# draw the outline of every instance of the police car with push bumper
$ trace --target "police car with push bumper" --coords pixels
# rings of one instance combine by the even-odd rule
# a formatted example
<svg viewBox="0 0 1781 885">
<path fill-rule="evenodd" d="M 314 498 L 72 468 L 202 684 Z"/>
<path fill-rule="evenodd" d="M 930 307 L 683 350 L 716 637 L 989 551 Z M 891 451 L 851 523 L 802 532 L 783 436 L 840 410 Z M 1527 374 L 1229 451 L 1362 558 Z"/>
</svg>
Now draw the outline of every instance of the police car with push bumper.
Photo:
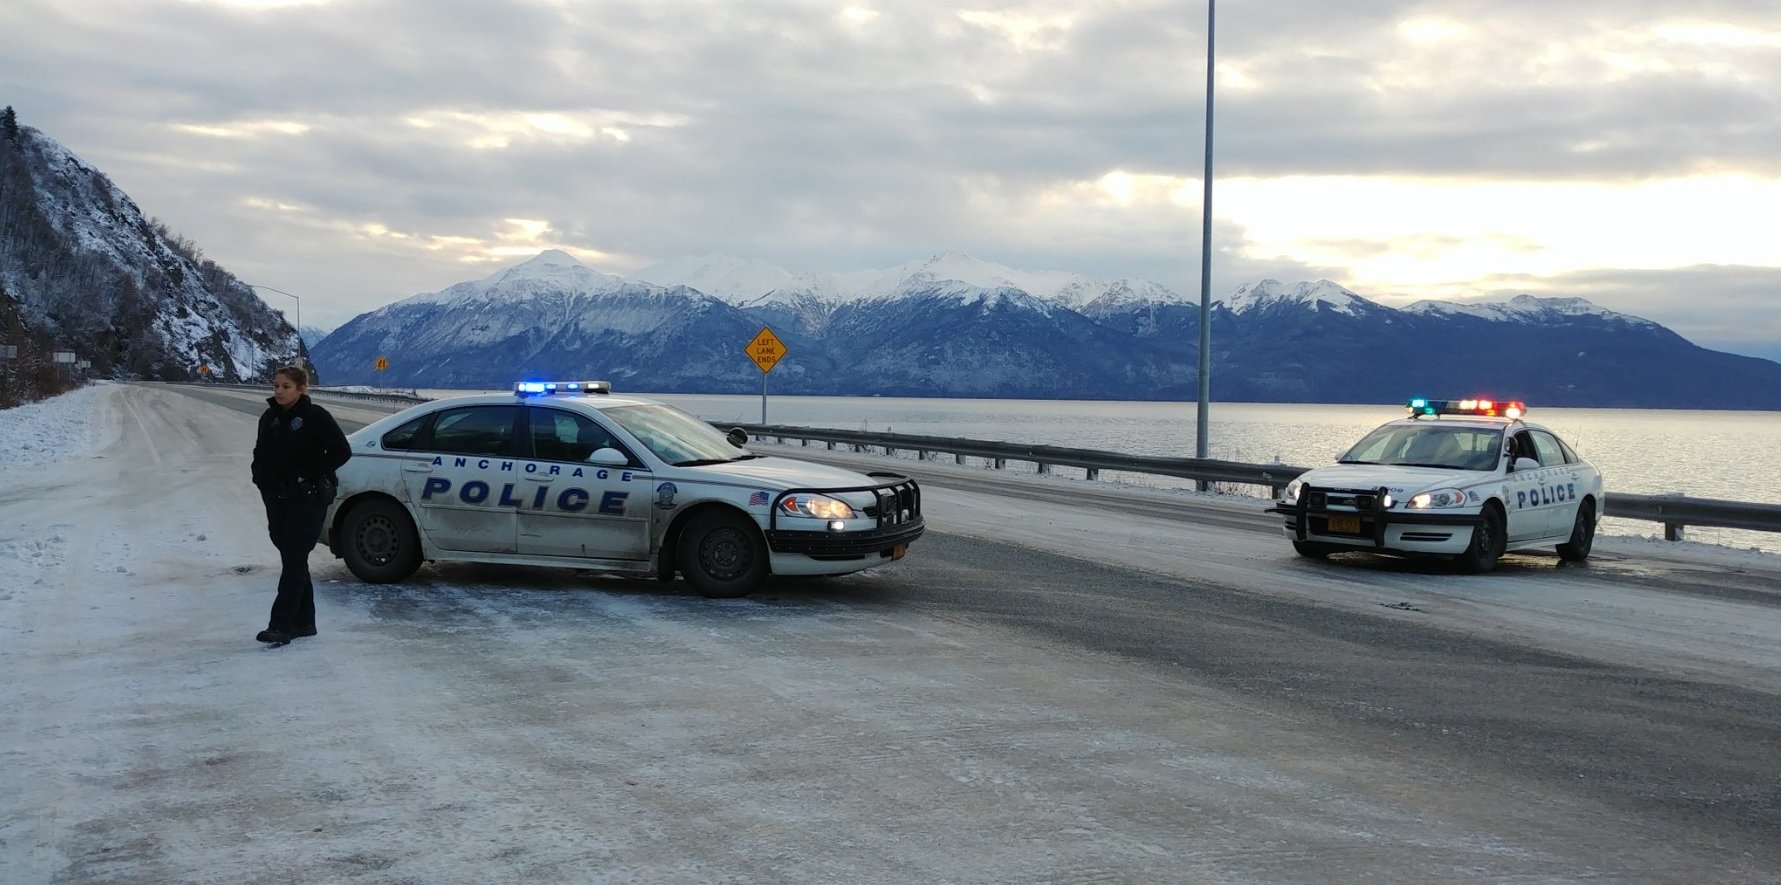
<svg viewBox="0 0 1781 885">
<path fill-rule="evenodd" d="M 864 474 L 809 462 L 749 452 L 740 428 L 725 435 L 694 416 L 658 401 L 614 394 L 607 382 L 521 382 L 512 394 L 463 396 L 429 402 L 384 418 L 348 436 L 353 456 L 339 472 L 339 492 L 326 517 L 323 541 L 361 580 L 377 583 L 401 582 L 426 561 L 466 561 L 551 566 L 683 577 L 706 597 L 744 596 L 772 575 L 839 575 L 898 560 L 924 531 L 920 488 L 908 477 L 883 473 Z"/>
<path fill-rule="evenodd" d="M 1284 532 L 1300 554 L 1318 559 L 1337 552 L 1363 551 L 1407 555 L 1431 554 L 1455 557 L 1469 572 L 1491 571 L 1505 551 L 1554 546 L 1561 560 L 1579 562 L 1588 558 L 1605 499 L 1601 473 L 1548 428 L 1525 420 L 1525 404 L 1484 399 L 1432 400 L 1417 398 L 1408 402 L 1409 416 L 1380 426 L 1361 439 L 1332 465 L 1308 471 L 1292 481 L 1268 512 L 1284 515 Z"/>
</svg>

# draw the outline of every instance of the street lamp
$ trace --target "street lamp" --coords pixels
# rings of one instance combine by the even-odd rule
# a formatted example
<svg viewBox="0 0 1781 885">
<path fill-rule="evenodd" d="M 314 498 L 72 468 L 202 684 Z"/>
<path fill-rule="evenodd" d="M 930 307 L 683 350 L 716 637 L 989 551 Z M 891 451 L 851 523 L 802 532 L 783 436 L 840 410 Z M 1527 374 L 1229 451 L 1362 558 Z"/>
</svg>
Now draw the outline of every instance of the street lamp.
<svg viewBox="0 0 1781 885">
<path fill-rule="evenodd" d="M 292 319 L 293 325 L 297 332 L 299 349 L 298 354 L 300 361 L 304 363 L 307 369 L 309 361 L 307 354 L 306 344 L 303 338 L 300 320 L 300 296 L 273 287 L 254 284 L 245 284 L 251 289 L 263 289 L 292 298 L 295 303 Z"/>
<path fill-rule="evenodd" d="M 292 298 L 296 304 L 293 313 L 293 324 L 299 333 L 299 339 L 301 342 L 300 301 L 300 297 L 288 292 L 268 286 L 253 284 L 245 284 L 254 289 L 263 289 L 287 296 Z"/>
<path fill-rule="evenodd" d="M 1205 460 L 1208 456 L 1210 345 L 1210 280 L 1213 168 L 1214 29 L 1215 13 L 1215 0 L 1208 0 L 1208 19 L 1203 196 L 1201 286 L 1196 437 L 1196 457 Z M 1201 480 L 1198 485 L 1200 492 L 1207 489 L 1207 483 Z"/>
</svg>

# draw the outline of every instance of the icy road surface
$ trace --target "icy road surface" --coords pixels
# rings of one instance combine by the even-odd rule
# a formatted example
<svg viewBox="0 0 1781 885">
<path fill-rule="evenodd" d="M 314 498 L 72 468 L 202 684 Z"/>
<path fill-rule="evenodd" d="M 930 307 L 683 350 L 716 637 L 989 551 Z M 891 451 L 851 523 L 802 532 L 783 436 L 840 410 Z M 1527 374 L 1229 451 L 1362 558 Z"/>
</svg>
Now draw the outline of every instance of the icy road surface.
<svg viewBox="0 0 1781 885">
<path fill-rule="evenodd" d="M 1781 876 L 1781 571 L 1774 557 L 1641 540 L 1605 539 L 1587 568 L 1558 568 L 1548 555 L 1511 555 L 1497 576 L 1459 576 L 1441 566 L 1351 555 L 1326 564 L 1296 559 L 1253 503 L 923 463 L 898 463 L 923 478 L 931 533 L 899 564 L 847 578 L 783 583 L 749 600 L 705 601 L 682 585 L 547 570 L 432 565 L 401 587 L 362 586 L 323 548 L 314 555 L 321 635 L 275 651 L 257 645 L 277 570 L 246 464 L 261 396 L 109 384 L 0 418 L 0 450 L 35 453 L 0 463 L 0 883 L 169 882 L 1772 882 Z M 384 407 L 329 403 L 349 425 L 384 414 Z"/>
</svg>

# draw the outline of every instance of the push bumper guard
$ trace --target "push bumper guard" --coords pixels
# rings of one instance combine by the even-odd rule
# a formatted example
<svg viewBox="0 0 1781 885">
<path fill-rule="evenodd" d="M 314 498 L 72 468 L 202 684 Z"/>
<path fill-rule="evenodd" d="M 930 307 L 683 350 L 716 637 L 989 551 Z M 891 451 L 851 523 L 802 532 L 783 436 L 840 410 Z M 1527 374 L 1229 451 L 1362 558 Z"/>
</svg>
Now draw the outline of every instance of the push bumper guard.
<svg viewBox="0 0 1781 885">
<path fill-rule="evenodd" d="M 850 487 L 797 488 L 781 491 L 774 498 L 769 509 L 769 526 L 765 536 L 772 552 L 802 554 L 820 558 L 856 558 L 875 553 L 882 553 L 913 542 L 925 532 L 925 521 L 922 515 L 920 488 L 913 479 L 889 473 L 872 473 L 867 476 L 886 479 L 876 484 Z M 877 501 L 866 509 L 865 515 L 876 519 L 876 528 L 842 532 L 779 529 L 779 505 L 785 497 L 803 494 L 834 494 L 870 491 Z"/>
<path fill-rule="evenodd" d="M 1384 503 L 1389 494 L 1387 489 L 1347 489 L 1306 486 L 1300 489 L 1299 504 L 1277 503 L 1264 512 L 1286 515 L 1296 541 L 1313 540 L 1312 536 L 1371 541 L 1375 547 L 1384 547 L 1386 528 L 1390 525 L 1443 526 L 1477 526 L 1483 522 L 1482 514 L 1455 514 L 1414 511 L 1392 511 L 1385 508 Z M 1328 528 L 1330 516 L 1357 516 L 1360 522 L 1360 533 L 1332 532 Z"/>
</svg>

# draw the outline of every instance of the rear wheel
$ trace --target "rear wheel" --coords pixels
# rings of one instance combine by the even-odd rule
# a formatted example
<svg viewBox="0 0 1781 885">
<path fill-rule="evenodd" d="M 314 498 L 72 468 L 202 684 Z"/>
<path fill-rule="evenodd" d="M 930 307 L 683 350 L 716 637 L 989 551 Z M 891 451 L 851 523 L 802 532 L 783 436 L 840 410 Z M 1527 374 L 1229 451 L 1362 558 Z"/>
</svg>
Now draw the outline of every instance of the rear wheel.
<svg viewBox="0 0 1781 885">
<path fill-rule="evenodd" d="M 1471 542 L 1466 551 L 1458 557 L 1464 570 L 1474 573 L 1485 573 L 1494 570 L 1506 546 L 1505 519 L 1502 509 L 1494 501 L 1486 505 L 1481 522 L 1473 530 Z"/>
<path fill-rule="evenodd" d="M 405 510 L 395 502 L 384 499 L 373 499 L 351 506 L 342 524 L 340 539 L 342 555 L 350 571 L 362 580 L 371 583 L 398 583 L 411 576 L 419 567 L 421 560 L 419 538 L 412 521 Z"/>
<path fill-rule="evenodd" d="M 1596 521 L 1593 501 L 1585 500 L 1579 505 L 1574 521 L 1572 532 L 1568 542 L 1557 545 L 1557 552 L 1561 560 L 1568 562 L 1581 562 L 1587 559 L 1591 551 L 1596 528 Z"/>
<path fill-rule="evenodd" d="M 694 515 L 682 533 L 676 551 L 680 572 L 700 594 L 709 598 L 732 598 L 744 596 L 751 592 L 766 578 L 768 571 L 768 553 L 764 541 L 755 525 L 740 514 L 717 509 Z"/>
</svg>

